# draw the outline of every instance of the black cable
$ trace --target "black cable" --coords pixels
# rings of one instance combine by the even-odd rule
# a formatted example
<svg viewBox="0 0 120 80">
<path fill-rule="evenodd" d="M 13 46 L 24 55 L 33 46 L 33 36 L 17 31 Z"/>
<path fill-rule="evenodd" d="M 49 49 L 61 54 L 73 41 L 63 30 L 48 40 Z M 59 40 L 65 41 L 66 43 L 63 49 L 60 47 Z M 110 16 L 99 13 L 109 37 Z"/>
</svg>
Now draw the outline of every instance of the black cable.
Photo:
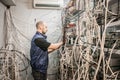
<svg viewBox="0 0 120 80">
<path fill-rule="evenodd" d="M 23 63 L 25 68 L 17 71 L 22 72 L 28 69 L 30 62 L 30 60 L 24 55 L 25 54 L 17 50 L 12 50 L 4 49 L 0 49 L 0 54 L 3 54 L 8 52 L 12 52 L 13 53 L 21 59 Z M 27 60 L 28 65 L 26 66 L 24 65 L 26 65 L 24 61 L 21 56 L 24 56 L 22 57 L 26 59 L 24 60 Z M 6 55 L 7 55 L 7 54 L 6 53 Z M 9 54 L 8 53 L 8 55 L 9 55 Z M 19 56 L 19 54 L 20 54 L 20 55 Z"/>
</svg>

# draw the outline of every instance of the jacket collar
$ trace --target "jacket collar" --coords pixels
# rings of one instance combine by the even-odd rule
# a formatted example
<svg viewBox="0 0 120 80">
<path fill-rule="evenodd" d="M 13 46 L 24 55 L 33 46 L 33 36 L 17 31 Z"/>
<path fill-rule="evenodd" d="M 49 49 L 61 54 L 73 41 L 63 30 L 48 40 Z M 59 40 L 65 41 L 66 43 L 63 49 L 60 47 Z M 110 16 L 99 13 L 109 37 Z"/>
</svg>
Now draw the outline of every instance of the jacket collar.
<svg viewBox="0 0 120 80">
<path fill-rule="evenodd" d="M 46 35 L 41 33 L 37 31 L 36 34 L 42 35 L 46 40 L 47 36 Z"/>
</svg>

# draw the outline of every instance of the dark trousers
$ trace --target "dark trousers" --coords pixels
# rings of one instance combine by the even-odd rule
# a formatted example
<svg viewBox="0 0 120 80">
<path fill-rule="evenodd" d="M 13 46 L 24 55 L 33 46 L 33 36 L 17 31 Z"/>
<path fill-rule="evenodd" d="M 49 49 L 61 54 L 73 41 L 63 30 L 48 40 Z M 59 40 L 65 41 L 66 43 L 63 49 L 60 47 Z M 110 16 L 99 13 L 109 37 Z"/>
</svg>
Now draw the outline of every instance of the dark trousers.
<svg viewBox="0 0 120 80">
<path fill-rule="evenodd" d="M 47 80 L 47 73 L 43 73 L 38 71 L 36 71 L 32 69 L 32 73 L 34 80 Z"/>
</svg>

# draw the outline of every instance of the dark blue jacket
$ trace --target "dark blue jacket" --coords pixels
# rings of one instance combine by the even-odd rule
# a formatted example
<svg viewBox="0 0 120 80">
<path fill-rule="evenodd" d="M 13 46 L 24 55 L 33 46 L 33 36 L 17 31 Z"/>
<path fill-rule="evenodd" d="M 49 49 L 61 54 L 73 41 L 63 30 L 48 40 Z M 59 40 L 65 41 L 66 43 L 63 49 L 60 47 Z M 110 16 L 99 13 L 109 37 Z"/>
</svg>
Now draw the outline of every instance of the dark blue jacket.
<svg viewBox="0 0 120 80">
<path fill-rule="evenodd" d="M 47 72 L 48 64 L 48 51 L 47 50 L 45 51 L 40 48 L 35 44 L 34 40 L 38 38 L 44 38 L 42 39 L 46 40 L 47 36 L 45 36 L 45 35 L 38 32 L 36 32 L 36 33 L 33 37 L 31 43 L 30 55 L 31 59 L 30 63 L 32 68 L 37 71 L 39 71 L 45 73 Z"/>
</svg>

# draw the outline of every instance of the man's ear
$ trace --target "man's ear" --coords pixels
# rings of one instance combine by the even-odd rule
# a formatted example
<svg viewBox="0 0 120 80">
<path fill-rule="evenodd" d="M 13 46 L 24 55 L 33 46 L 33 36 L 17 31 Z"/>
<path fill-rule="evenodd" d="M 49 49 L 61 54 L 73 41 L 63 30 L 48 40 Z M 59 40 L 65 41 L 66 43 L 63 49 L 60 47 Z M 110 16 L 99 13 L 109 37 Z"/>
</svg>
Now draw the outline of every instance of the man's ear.
<svg viewBox="0 0 120 80">
<path fill-rule="evenodd" d="M 42 29 L 42 27 L 43 26 L 39 25 L 39 29 Z"/>
</svg>

